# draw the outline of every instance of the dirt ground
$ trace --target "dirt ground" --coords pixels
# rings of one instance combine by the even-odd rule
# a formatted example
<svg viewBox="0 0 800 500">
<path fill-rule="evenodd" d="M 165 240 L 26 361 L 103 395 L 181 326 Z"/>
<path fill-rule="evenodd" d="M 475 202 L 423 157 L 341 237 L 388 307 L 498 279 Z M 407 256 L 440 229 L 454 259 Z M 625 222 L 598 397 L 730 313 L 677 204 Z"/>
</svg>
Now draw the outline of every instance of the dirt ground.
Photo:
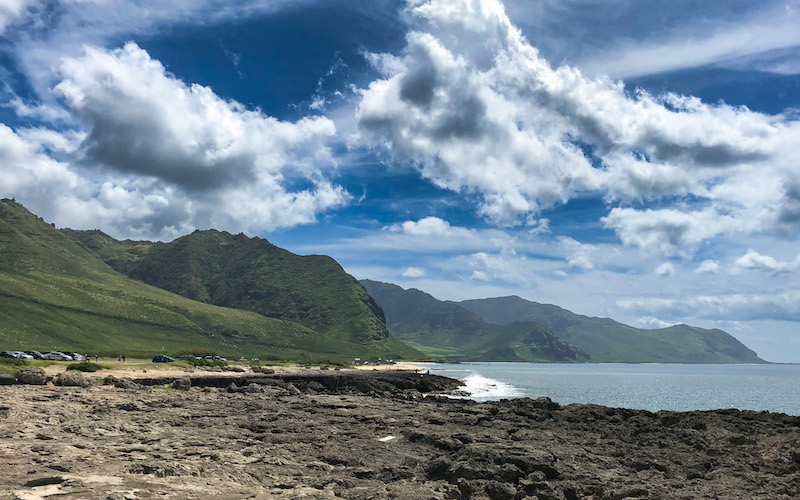
<svg viewBox="0 0 800 500">
<path fill-rule="evenodd" d="M 582 405 L 560 406 L 542 398 L 483 403 L 425 395 L 427 391 L 449 387 L 442 377 L 382 372 L 344 372 L 292 369 L 249 383 L 238 374 L 240 386 L 215 387 L 226 383 L 221 374 L 180 373 L 213 378 L 193 379 L 189 391 L 160 386 L 123 389 L 107 385 L 84 388 L 22 385 L 0 386 L 0 499 L 80 498 L 105 499 L 188 498 L 345 498 L 356 499 L 537 498 L 550 500 L 648 498 L 788 499 L 800 497 L 800 418 L 776 414 L 722 410 L 713 412 L 657 413 Z M 152 380 L 166 375 L 148 367 L 143 375 Z"/>
</svg>

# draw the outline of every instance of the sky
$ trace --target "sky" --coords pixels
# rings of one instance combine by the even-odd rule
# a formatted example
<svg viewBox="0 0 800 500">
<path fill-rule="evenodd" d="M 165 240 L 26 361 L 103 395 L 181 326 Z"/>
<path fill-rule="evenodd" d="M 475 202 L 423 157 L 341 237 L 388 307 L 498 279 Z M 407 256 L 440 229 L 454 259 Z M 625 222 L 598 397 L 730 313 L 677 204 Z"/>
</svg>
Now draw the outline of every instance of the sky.
<svg viewBox="0 0 800 500">
<path fill-rule="evenodd" d="M 212 228 L 261 237 L 299 254 L 331 254 L 351 275 L 421 289 L 444 301 L 513 295 L 649 329 L 684 323 L 727 331 L 771 362 L 800 361 L 800 0 L 672 0 L 241 0 L 174 0 L 170 2 L 115 0 L 0 0 L 0 197 L 13 198 L 58 227 L 101 230 L 115 237 L 169 241 L 197 229 Z"/>
</svg>

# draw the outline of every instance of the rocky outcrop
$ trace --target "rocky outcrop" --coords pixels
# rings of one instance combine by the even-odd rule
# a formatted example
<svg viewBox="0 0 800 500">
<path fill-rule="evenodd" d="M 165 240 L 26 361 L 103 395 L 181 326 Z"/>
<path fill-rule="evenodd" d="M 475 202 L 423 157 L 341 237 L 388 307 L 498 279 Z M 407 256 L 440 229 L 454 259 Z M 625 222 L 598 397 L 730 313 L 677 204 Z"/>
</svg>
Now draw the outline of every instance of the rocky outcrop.
<svg viewBox="0 0 800 500">
<path fill-rule="evenodd" d="M 76 371 L 66 371 L 55 378 L 54 385 L 68 387 L 81 387 L 85 388 L 91 386 L 92 382 L 81 373 Z"/>
<path fill-rule="evenodd" d="M 18 371 L 16 375 L 17 380 L 22 384 L 37 385 L 44 385 L 48 382 L 48 377 L 44 369 L 37 367 L 32 367 L 28 368 L 24 368 Z"/>
<path fill-rule="evenodd" d="M 412 398 L 425 377 L 409 373 L 398 377 L 375 372 L 328 379 L 307 376 L 264 377 L 273 384 L 229 384 L 182 391 L 93 389 L 85 392 L 10 385 L 0 389 L 2 431 L 14 439 L 5 439 L 0 497 L 29 498 L 59 472 L 67 472 L 49 494 L 73 498 L 124 498 L 133 490 L 138 498 L 156 498 L 174 492 L 178 497 L 209 498 L 477 499 L 619 500 L 623 499 L 732 498 L 792 500 L 800 497 L 800 417 L 762 412 L 727 410 L 687 412 L 653 412 L 588 405 L 562 406 L 548 399 L 519 399 L 485 403 L 433 396 Z"/>
</svg>

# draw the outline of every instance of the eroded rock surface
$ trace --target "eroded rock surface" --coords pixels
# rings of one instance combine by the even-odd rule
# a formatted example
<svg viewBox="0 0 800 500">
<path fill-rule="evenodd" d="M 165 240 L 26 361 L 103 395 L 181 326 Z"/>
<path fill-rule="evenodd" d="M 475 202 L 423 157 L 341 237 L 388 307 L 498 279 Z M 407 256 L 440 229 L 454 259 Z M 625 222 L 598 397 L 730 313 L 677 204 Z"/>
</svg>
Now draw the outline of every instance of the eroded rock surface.
<svg viewBox="0 0 800 500">
<path fill-rule="evenodd" d="M 417 383 L 388 382 L 377 375 L 358 380 L 356 375 L 346 383 L 297 377 L 260 384 L 249 380 L 230 393 L 226 387 L 198 387 L 193 380 L 188 391 L 157 387 L 152 390 L 129 391 L 109 385 L 84 388 L 15 385 L 0 387 L 0 471 L 0 498 L 55 495 L 59 498 L 209 498 L 490 499 L 530 498 L 568 500 L 738 498 L 783 499 L 800 498 L 800 417 L 731 410 L 685 413 L 636 411 L 589 405 L 559 406 L 548 400 L 522 399 L 480 404 L 467 400 L 421 396 Z"/>
</svg>

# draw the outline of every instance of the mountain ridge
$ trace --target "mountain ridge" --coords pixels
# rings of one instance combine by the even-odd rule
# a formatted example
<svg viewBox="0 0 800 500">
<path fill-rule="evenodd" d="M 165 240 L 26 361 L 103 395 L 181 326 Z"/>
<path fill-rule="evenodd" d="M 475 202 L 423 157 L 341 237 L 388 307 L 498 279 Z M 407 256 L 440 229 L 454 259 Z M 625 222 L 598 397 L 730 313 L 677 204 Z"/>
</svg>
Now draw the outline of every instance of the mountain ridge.
<svg viewBox="0 0 800 500">
<path fill-rule="evenodd" d="M 464 334 L 437 320 L 436 315 L 442 316 L 446 307 L 463 309 L 474 315 L 460 322 L 464 328 L 482 328 L 480 321 L 503 327 L 520 323 L 539 325 L 563 342 L 581 352 L 584 357 L 575 361 L 640 363 L 767 363 L 728 333 L 718 329 L 704 329 L 687 325 L 676 325 L 668 328 L 645 330 L 626 325 L 609 318 L 599 318 L 580 315 L 556 305 L 539 303 L 512 296 L 461 301 L 437 301 L 442 304 L 432 316 L 428 309 L 416 303 L 415 307 L 395 303 L 398 289 L 407 294 L 405 299 L 418 293 L 437 300 L 424 292 L 414 289 L 405 290 L 393 284 L 361 280 L 365 286 L 386 311 L 388 328 L 393 335 L 419 349 L 453 346 Z M 508 354 L 507 346 L 497 345 L 492 349 L 499 358 L 504 351 L 509 359 L 516 357 Z M 464 357 L 462 352 L 459 359 L 478 361 L 480 356 Z M 385 293 L 394 289 L 394 294 Z"/>
<path fill-rule="evenodd" d="M 389 331 L 397 338 L 418 349 L 455 359 L 475 361 L 489 361 L 572 362 L 589 360 L 585 353 L 562 341 L 544 326 L 530 322 L 514 322 L 507 325 L 493 325 L 483 321 L 480 317 L 456 304 L 438 300 L 423 291 L 415 289 L 403 289 L 396 285 L 369 280 L 359 281 L 383 308 Z"/>
<path fill-rule="evenodd" d="M 162 352 L 172 353 L 193 351 L 290 359 L 299 359 L 303 353 L 319 358 L 344 359 L 351 357 L 418 356 L 414 351 L 388 335 L 359 343 L 353 338 L 338 338 L 335 331 L 320 332 L 293 321 L 268 317 L 252 312 L 198 302 L 130 278 L 115 270 L 95 253 L 86 249 L 87 241 L 80 245 L 70 236 L 70 231 L 59 231 L 11 199 L 2 199 L 0 203 L 0 344 L 4 349 L 77 350 L 111 354 L 125 352 L 130 355 L 149 355 Z M 146 254 L 147 244 L 125 241 L 125 252 Z M 87 240 L 112 246 L 108 235 L 95 230 Z"/>
<path fill-rule="evenodd" d="M 545 325 L 561 338 L 583 349 L 597 362 L 676 362 L 699 363 L 766 363 L 758 355 L 725 331 L 717 329 L 705 329 L 688 325 L 678 325 L 657 329 L 640 329 L 606 318 L 592 317 L 578 314 L 556 305 L 529 301 L 518 296 L 465 300 L 457 303 L 491 323 L 501 324 L 513 321 L 534 321 Z"/>
</svg>

